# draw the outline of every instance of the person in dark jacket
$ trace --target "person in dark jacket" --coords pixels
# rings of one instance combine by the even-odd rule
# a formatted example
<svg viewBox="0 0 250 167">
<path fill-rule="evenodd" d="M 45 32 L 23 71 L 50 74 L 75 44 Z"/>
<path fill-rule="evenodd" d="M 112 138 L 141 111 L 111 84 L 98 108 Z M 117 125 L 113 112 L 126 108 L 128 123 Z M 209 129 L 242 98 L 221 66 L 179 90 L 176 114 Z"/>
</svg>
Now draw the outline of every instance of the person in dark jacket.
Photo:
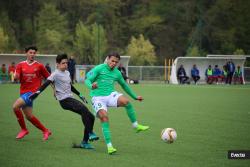
<svg viewBox="0 0 250 167">
<path fill-rule="evenodd" d="M 70 79 L 71 77 L 72 84 L 74 84 L 75 78 L 75 67 L 76 63 L 73 56 L 71 56 L 68 62 L 68 70 L 70 74 Z"/>
<path fill-rule="evenodd" d="M 228 75 L 227 73 L 227 80 L 228 84 L 231 84 L 232 80 L 235 70 L 235 66 L 233 62 L 231 61 L 233 60 L 229 60 L 227 63 L 226 67 L 227 66 Z"/>
<path fill-rule="evenodd" d="M 190 83 L 188 81 L 189 77 L 187 76 L 184 68 L 183 65 L 180 65 L 180 66 L 177 72 L 177 76 L 179 80 L 180 84 Z"/>
<path fill-rule="evenodd" d="M 48 62 L 45 66 L 46 70 L 51 74 L 51 68 Z"/>
</svg>

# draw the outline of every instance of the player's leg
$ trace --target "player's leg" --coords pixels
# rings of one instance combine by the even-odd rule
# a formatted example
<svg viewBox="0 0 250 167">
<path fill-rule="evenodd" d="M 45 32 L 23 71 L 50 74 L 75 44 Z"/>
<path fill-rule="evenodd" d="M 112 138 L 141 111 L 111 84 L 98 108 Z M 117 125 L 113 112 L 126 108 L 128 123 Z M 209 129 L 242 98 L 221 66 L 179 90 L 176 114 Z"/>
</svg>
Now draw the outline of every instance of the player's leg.
<svg viewBox="0 0 250 167">
<path fill-rule="evenodd" d="M 97 113 L 97 117 L 99 118 L 101 122 L 102 130 L 105 142 L 107 146 L 108 152 L 108 154 L 112 154 L 116 152 L 117 151 L 113 146 L 111 140 L 111 135 L 109 125 L 109 120 L 107 111 L 103 109 L 99 109 Z"/>
<path fill-rule="evenodd" d="M 23 114 L 21 110 L 21 107 L 25 105 L 25 103 L 23 99 L 22 98 L 18 98 L 13 105 L 13 109 L 14 113 L 16 116 L 18 122 L 21 128 L 21 130 L 16 137 L 16 139 L 20 139 L 22 138 L 29 133 L 26 127 L 26 126 Z"/>
<path fill-rule="evenodd" d="M 188 81 L 189 77 L 185 76 L 184 79 L 184 84 L 188 83 Z"/>
<path fill-rule="evenodd" d="M 50 135 L 51 135 L 51 131 L 46 128 L 32 113 L 32 109 L 33 103 L 29 98 L 29 97 L 32 93 L 33 92 L 28 92 L 26 93 L 21 95 L 21 98 L 24 100 L 25 104 L 22 108 L 23 111 L 27 119 L 35 126 L 43 132 L 43 140 L 47 140 Z"/>
<path fill-rule="evenodd" d="M 244 84 L 243 81 L 243 77 L 240 76 L 239 78 L 240 82 L 240 84 Z"/>
<path fill-rule="evenodd" d="M 95 119 L 94 115 L 93 115 L 85 105 L 78 101 L 82 117 L 82 121 L 87 123 L 86 124 L 85 126 L 87 130 L 86 129 L 85 135 L 87 132 L 89 137 L 88 138 L 89 141 L 94 141 L 99 139 L 99 138 L 93 131 L 93 130 Z M 87 118 L 86 120 L 84 119 Z"/>
<path fill-rule="evenodd" d="M 213 76 L 208 76 L 208 84 L 212 84 L 213 82 Z"/>
<path fill-rule="evenodd" d="M 82 148 L 91 149 L 93 149 L 93 146 L 88 143 L 89 137 L 90 134 L 93 133 L 93 125 L 94 127 L 93 117 L 94 117 L 85 105 L 84 105 L 79 101 L 73 98 L 67 98 L 65 99 L 60 101 L 60 104 L 63 109 L 68 110 L 69 110 L 76 113 L 80 115 L 82 119 L 82 122 L 85 128 L 84 131 L 83 139 L 81 143 Z M 100 139 L 96 136 L 97 138 L 96 140 Z"/>
<path fill-rule="evenodd" d="M 105 142 L 107 146 L 108 153 L 111 154 L 115 153 L 117 151 L 113 146 L 111 140 L 111 134 L 109 126 L 109 120 L 107 110 L 107 102 L 109 98 L 109 96 L 100 96 L 96 97 L 93 97 L 92 100 L 92 106 L 96 114 L 96 115 L 100 120 L 102 128 L 102 130 Z"/>
<path fill-rule="evenodd" d="M 136 133 L 137 132 L 143 131 L 149 129 L 149 126 L 146 126 L 138 124 L 136 116 L 136 113 L 132 105 L 126 97 L 122 95 L 120 95 L 117 100 L 117 106 L 120 107 L 125 107 L 127 114 L 132 124 L 132 126 L 136 129 Z"/>
<path fill-rule="evenodd" d="M 51 131 L 44 126 L 37 117 L 34 116 L 32 112 L 32 106 L 25 106 L 23 109 L 23 111 L 25 115 L 27 120 L 29 120 L 32 124 L 43 132 L 43 139 L 44 141 L 48 140 L 49 136 L 52 134 Z"/>
<path fill-rule="evenodd" d="M 233 73 L 231 72 L 229 72 L 229 76 L 228 83 L 231 84 L 233 76 Z"/>
<path fill-rule="evenodd" d="M 233 78 L 234 84 L 236 84 L 238 79 L 237 76 L 234 76 Z"/>
<path fill-rule="evenodd" d="M 200 76 L 197 76 L 197 78 L 196 82 L 198 82 L 200 80 Z"/>
<path fill-rule="evenodd" d="M 89 111 L 89 118 L 92 125 L 92 130 L 89 135 L 89 141 L 92 141 L 99 140 L 99 138 L 93 131 L 94 124 L 95 120 L 95 116 Z"/>
</svg>

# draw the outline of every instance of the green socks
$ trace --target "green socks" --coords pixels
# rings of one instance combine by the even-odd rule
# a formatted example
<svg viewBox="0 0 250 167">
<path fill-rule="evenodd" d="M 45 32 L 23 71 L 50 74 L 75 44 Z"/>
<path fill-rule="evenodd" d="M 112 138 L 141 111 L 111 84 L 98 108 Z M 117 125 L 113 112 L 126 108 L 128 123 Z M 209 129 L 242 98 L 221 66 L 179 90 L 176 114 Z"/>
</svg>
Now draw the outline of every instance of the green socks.
<svg viewBox="0 0 250 167">
<path fill-rule="evenodd" d="M 105 142 L 107 144 L 111 143 L 111 136 L 109 128 L 109 123 L 107 122 L 103 122 L 101 123 L 102 129 L 102 130 Z"/>
<path fill-rule="evenodd" d="M 129 118 L 132 123 L 136 122 L 136 117 L 135 112 L 133 108 L 133 107 L 130 102 L 125 106 L 127 113 L 127 114 Z"/>
<path fill-rule="evenodd" d="M 107 122 L 103 122 L 101 123 L 102 129 L 102 130 L 105 142 L 107 145 L 108 146 L 112 146 L 111 141 L 111 136 L 109 127 L 109 123 Z M 131 104 L 132 103 L 128 103 L 125 107 L 127 112 L 127 114 L 130 120 L 133 124 L 134 127 L 138 126 L 137 125 L 136 117 L 135 112 Z"/>
</svg>

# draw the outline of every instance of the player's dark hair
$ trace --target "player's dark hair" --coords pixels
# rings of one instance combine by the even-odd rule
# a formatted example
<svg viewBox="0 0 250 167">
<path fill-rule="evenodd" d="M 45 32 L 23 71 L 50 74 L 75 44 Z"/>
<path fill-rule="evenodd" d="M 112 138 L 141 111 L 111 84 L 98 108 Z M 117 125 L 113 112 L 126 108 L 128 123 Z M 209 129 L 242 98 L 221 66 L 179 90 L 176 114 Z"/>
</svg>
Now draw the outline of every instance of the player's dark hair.
<svg viewBox="0 0 250 167">
<path fill-rule="evenodd" d="M 68 59 L 68 58 L 67 54 L 63 53 L 64 54 L 58 54 L 56 58 L 56 63 L 60 63 L 63 59 Z"/>
<path fill-rule="evenodd" d="M 108 58 L 113 57 L 111 56 L 118 58 L 120 61 L 120 57 L 119 53 L 115 52 L 111 52 L 113 53 L 108 54 Z"/>
<path fill-rule="evenodd" d="M 33 46 L 29 46 L 25 47 L 25 52 L 26 54 L 29 50 L 33 50 L 37 51 L 38 50 L 37 47 L 32 45 Z"/>
</svg>

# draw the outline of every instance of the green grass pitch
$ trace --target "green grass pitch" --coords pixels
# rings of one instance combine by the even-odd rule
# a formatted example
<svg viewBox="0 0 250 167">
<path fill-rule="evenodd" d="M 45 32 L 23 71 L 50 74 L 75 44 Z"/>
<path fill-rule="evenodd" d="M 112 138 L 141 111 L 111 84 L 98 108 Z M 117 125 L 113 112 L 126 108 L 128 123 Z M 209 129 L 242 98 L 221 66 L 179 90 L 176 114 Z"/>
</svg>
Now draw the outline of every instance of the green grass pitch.
<svg viewBox="0 0 250 167">
<path fill-rule="evenodd" d="M 85 167 L 125 167 L 129 166 L 142 167 L 156 167 L 179 166 L 191 167 L 210 166 L 219 167 L 240 166 L 238 167 L 250 166 L 250 160 L 229 160 L 227 157 L 228 150 L 250 150 L 250 85 L 241 86 L 203 85 L 193 86 L 195 85 L 180 86 L 157 84 L 145 84 L 131 86 L 134 91 L 146 99 L 142 102 L 131 100 L 137 112 L 138 120 L 141 123 L 150 126 L 150 130 L 137 134 L 132 128 L 125 111 L 123 108 L 109 110 L 111 132 L 113 144 L 118 151 L 116 155 L 108 155 L 102 134 L 99 120 L 96 119 L 94 130 L 101 137 L 99 141 L 93 143 L 95 150 L 73 149 L 71 146 L 73 142 L 79 143 L 82 138 L 83 127 L 79 116 L 71 112 L 63 110 L 53 96 L 51 87 L 49 88 L 38 97 L 34 104 L 34 113 L 48 128 L 52 130 L 52 135 L 47 142 L 42 141 L 42 133 L 27 121 L 25 121 L 30 132 L 24 139 L 17 141 L 15 137 L 19 130 L 19 126 L 12 111 L 12 104 L 19 95 L 19 85 L 3 84 L 0 87 L 0 167 L 40 167 L 44 166 L 49 167 Z M 176 129 L 178 137 L 175 143 L 171 144 L 164 143 L 160 138 L 161 129 L 171 127 Z M 87 95 L 87 90 L 85 86 L 77 83 L 76 88 Z"/>
</svg>

